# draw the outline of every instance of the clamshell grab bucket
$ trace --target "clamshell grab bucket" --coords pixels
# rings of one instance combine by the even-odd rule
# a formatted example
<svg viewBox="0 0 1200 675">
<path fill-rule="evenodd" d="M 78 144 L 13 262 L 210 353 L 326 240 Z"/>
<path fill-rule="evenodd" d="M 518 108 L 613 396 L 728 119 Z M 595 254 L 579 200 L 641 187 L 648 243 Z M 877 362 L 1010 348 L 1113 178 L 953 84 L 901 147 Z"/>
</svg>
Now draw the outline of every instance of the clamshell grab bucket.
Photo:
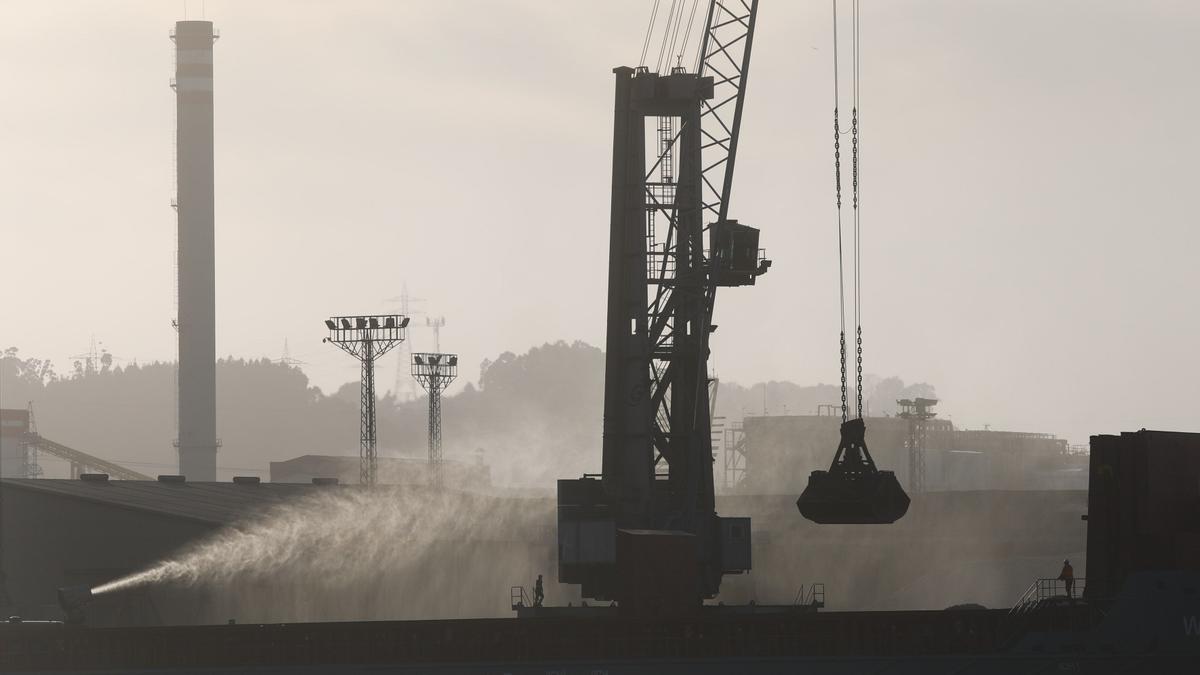
<svg viewBox="0 0 1200 675">
<path fill-rule="evenodd" d="M 841 428 L 841 440 L 834 462 L 829 471 L 813 471 L 810 477 L 808 485 L 797 501 L 797 506 L 803 517 L 820 524 L 891 524 L 906 514 L 910 501 L 893 472 L 877 470 L 865 444 L 865 424 L 861 418 L 844 422 Z"/>
</svg>

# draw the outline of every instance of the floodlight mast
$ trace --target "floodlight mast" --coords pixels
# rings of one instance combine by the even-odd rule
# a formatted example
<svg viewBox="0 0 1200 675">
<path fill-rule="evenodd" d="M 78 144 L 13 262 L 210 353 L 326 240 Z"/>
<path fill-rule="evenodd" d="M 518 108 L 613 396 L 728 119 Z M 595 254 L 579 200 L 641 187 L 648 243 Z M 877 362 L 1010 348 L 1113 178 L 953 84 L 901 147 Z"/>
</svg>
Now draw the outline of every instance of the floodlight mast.
<svg viewBox="0 0 1200 675">
<path fill-rule="evenodd" d="M 397 314 L 380 315 L 334 316 L 324 321 L 330 335 L 322 340 L 333 344 L 360 361 L 361 365 L 360 440 L 360 483 L 374 486 L 377 480 L 376 414 L 375 407 L 374 362 L 405 340 L 409 317 Z"/>
<path fill-rule="evenodd" d="M 441 394 L 457 377 L 458 358 L 456 354 L 440 353 L 413 353 L 412 375 L 429 395 L 428 435 L 428 456 L 430 483 L 441 486 L 443 463 L 441 421 Z"/>
</svg>

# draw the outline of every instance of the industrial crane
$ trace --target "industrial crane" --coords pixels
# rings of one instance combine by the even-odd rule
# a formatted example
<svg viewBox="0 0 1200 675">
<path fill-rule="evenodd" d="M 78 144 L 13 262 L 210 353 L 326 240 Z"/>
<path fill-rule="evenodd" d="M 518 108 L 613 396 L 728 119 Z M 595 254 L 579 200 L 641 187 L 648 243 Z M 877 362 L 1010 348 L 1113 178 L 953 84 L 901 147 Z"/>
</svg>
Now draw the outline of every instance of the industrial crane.
<svg viewBox="0 0 1200 675">
<path fill-rule="evenodd" d="M 684 25 L 687 2 L 671 3 L 655 70 L 644 64 L 656 18 L 652 16 L 639 68 L 616 67 L 602 473 L 558 482 L 559 582 L 581 585 L 583 597 L 633 603 L 643 595 L 637 584 L 649 567 L 659 566 L 654 584 L 673 583 L 682 602 L 694 605 L 717 594 L 723 575 L 750 570 L 750 519 L 722 517 L 715 512 L 708 361 L 716 288 L 752 285 L 771 266 L 758 245 L 759 231 L 727 217 L 758 6 L 757 0 L 710 0 L 693 71 L 682 63 L 697 0 Z"/>
</svg>

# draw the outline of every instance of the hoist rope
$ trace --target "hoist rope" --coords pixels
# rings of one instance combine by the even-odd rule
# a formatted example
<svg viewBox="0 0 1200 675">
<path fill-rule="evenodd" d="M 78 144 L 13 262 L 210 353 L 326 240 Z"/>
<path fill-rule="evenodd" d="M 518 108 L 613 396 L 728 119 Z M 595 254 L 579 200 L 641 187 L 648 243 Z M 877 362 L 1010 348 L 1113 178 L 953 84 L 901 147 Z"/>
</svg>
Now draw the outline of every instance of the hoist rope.
<svg viewBox="0 0 1200 675">
<path fill-rule="evenodd" d="M 674 21 L 676 7 L 678 0 L 673 0 L 668 11 L 658 58 L 657 57 L 655 71 L 661 73 L 663 70 L 664 57 L 668 55 L 668 45 L 672 28 Z"/>
<path fill-rule="evenodd" d="M 852 209 L 853 323 L 854 327 L 855 391 L 856 397 L 854 411 L 857 418 L 864 418 L 863 389 L 861 259 L 860 136 L 860 98 L 861 48 L 859 0 L 852 0 L 852 88 L 851 151 Z M 840 370 L 843 423 L 849 418 L 849 386 L 847 372 L 844 259 L 844 237 L 842 217 L 842 189 L 840 159 L 840 138 L 843 134 L 840 128 L 839 112 L 840 106 L 840 89 L 838 11 L 837 0 L 832 0 L 833 15 L 834 117 L 834 143 L 835 183 L 838 241 L 840 352 Z"/>
<path fill-rule="evenodd" d="M 672 0 L 662 24 L 662 31 L 658 54 L 655 64 L 655 72 L 662 73 L 669 70 L 672 66 L 671 59 L 675 59 L 675 65 L 681 66 L 691 40 L 695 25 L 695 20 L 700 0 L 692 0 L 691 9 L 687 8 L 687 0 Z M 646 66 L 650 47 L 655 34 L 655 29 L 659 24 L 659 14 L 662 0 L 654 0 L 648 20 L 638 67 Z M 699 40 L 696 47 L 698 68 L 703 56 L 700 52 L 703 40 Z M 685 15 L 688 21 L 684 25 Z"/>
<path fill-rule="evenodd" d="M 852 45 L 853 61 L 853 102 L 852 127 L 854 238 L 854 296 L 857 360 L 856 384 L 857 402 L 856 410 L 860 419 L 864 417 L 863 400 L 863 360 L 861 315 L 862 311 L 861 279 L 860 208 L 860 127 L 859 120 L 860 98 L 860 25 L 859 0 L 853 0 L 852 11 L 852 21 L 853 37 Z"/>
<path fill-rule="evenodd" d="M 660 0 L 654 0 L 650 15 L 639 63 L 639 67 L 644 66 L 650 43 L 653 32 L 653 28 L 658 14 Z"/>
<path fill-rule="evenodd" d="M 841 408 L 843 424 L 848 420 L 848 398 L 846 364 L 844 263 L 843 240 L 840 153 L 840 143 L 839 108 L 840 103 L 837 10 L 837 0 L 833 0 L 833 45 L 834 95 L 835 106 L 833 110 L 836 211 L 838 247 L 840 347 Z"/>
<path fill-rule="evenodd" d="M 676 53 L 675 48 L 680 36 L 680 29 L 685 11 L 684 7 L 687 0 L 683 0 L 679 5 L 679 12 L 674 18 L 674 25 L 671 31 L 670 44 L 667 62 L 664 64 L 668 70 L 671 68 L 670 59 L 675 57 Z"/>
<path fill-rule="evenodd" d="M 697 9 L 700 0 L 693 0 L 692 7 L 690 12 L 687 26 L 683 35 L 683 41 L 677 55 L 677 64 L 682 66 L 682 60 L 692 33 Z M 694 68 L 693 72 L 697 72 Z"/>
</svg>

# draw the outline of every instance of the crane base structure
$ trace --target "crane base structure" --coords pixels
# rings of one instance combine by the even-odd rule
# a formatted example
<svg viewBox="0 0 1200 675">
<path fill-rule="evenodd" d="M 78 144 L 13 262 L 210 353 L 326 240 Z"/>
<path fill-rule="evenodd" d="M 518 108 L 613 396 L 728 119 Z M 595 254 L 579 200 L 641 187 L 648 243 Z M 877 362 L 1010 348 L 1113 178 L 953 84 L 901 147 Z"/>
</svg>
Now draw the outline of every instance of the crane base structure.
<svg viewBox="0 0 1200 675">
<path fill-rule="evenodd" d="M 716 596 L 722 575 L 746 573 L 751 569 L 750 517 L 722 517 L 710 512 L 688 529 L 621 527 L 618 508 L 605 493 L 600 479 L 586 477 L 581 479 L 558 481 L 558 573 L 560 582 L 579 584 L 584 597 L 605 601 L 619 601 L 622 607 L 644 614 L 659 615 L 689 613 L 700 610 L 700 599 Z M 668 481 L 654 481 L 659 513 L 669 513 L 673 498 Z"/>
</svg>

